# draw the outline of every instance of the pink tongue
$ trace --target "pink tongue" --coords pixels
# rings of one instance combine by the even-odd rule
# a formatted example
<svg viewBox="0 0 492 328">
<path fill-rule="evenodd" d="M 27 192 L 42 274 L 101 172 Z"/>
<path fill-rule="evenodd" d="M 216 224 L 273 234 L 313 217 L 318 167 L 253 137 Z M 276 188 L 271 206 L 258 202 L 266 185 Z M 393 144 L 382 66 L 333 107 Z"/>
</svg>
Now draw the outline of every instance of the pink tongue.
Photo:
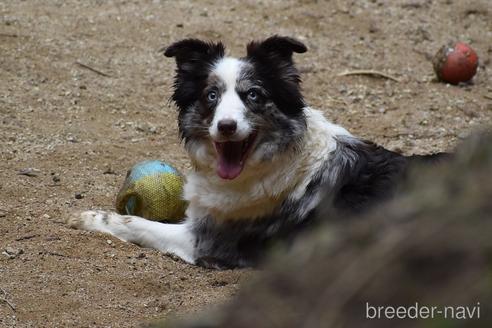
<svg viewBox="0 0 492 328">
<path fill-rule="evenodd" d="M 234 163 L 226 161 L 222 156 L 219 160 L 217 169 L 217 173 L 221 178 L 226 179 L 233 179 L 237 177 L 241 172 L 243 168 L 243 165 L 239 162 L 234 162 Z"/>
<path fill-rule="evenodd" d="M 224 142 L 217 147 L 218 155 L 218 162 L 217 173 L 221 178 L 226 179 L 233 179 L 237 177 L 241 172 L 243 168 L 242 157 L 242 150 L 243 142 Z"/>
</svg>

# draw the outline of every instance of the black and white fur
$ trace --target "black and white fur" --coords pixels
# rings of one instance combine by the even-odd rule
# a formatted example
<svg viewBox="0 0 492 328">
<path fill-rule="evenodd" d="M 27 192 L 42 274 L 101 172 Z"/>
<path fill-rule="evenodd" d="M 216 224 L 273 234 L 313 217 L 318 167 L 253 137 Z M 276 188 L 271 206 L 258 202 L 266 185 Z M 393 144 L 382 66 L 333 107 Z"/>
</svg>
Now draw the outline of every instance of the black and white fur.
<svg viewBox="0 0 492 328">
<path fill-rule="evenodd" d="M 183 197 L 189 202 L 185 220 L 179 224 L 167 224 L 150 221 L 138 217 L 100 211 L 87 211 L 72 217 L 69 221 L 73 227 L 112 234 L 120 239 L 173 254 L 192 264 L 220 268 L 242 267 L 256 265 L 271 244 L 279 240 L 289 241 L 320 218 L 314 215 L 320 205 L 348 213 L 360 211 L 393 194 L 409 163 L 417 157 L 405 157 L 353 136 L 345 129 L 328 121 L 320 112 L 307 106 L 301 93 L 299 75 L 292 59 L 293 53 L 304 53 L 307 49 L 302 43 L 291 38 L 274 36 L 260 42 L 253 42 L 248 45 L 246 56 L 238 59 L 225 56 L 222 43 L 208 43 L 194 39 L 186 39 L 173 44 L 165 50 L 165 56 L 176 58 L 177 68 L 172 99 L 179 109 L 179 130 L 194 167 L 188 175 Z"/>
</svg>

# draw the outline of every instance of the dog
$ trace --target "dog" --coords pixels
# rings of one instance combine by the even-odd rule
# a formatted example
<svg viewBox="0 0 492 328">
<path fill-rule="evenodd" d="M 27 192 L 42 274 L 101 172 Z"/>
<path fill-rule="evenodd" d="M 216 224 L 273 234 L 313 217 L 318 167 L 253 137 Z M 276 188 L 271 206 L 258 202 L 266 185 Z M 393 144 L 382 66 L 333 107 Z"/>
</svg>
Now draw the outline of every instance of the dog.
<svg viewBox="0 0 492 328">
<path fill-rule="evenodd" d="M 227 57 L 222 43 L 205 42 L 197 39 L 187 39 L 176 42 L 164 50 L 164 56 L 175 58 L 177 67 L 171 100 L 177 105 L 179 131 L 194 168 L 187 176 L 182 197 L 189 203 L 185 219 L 180 224 L 167 224 L 105 211 L 86 211 L 72 216 L 68 221 L 72 227 L 111 234 L 123 240 L 172 254 L 191 264 L 220 269 L 256 266 L 271 245 L 280 241 L 291 243 L 299 233 L 314 225 L 320 218 L 315 214 L 320 205 L 331 208 L 347 215 L 365 210 L 392 196 L 413 162 L 433 162 L 445 155 L 404 156 L 352 135 L 345 129 L 328 121 L 320 111 L 310 108 L 306 103 L 301 92 L 301 79 L 293 60 L 293 53 L 305 53 L 308 49 L 303 43 L 290 37 L 273 36 L 261 41 L 254 41 L 248 44 L 246 57 L 238 58 Z"/>
</svg>

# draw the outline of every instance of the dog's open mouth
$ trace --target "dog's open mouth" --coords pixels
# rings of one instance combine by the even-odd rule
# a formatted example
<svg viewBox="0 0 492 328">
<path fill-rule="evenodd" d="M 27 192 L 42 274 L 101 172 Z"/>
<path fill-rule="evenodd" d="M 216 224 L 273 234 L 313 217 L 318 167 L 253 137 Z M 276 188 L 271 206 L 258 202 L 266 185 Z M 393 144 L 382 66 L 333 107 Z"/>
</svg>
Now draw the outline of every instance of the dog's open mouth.
<svg viewBox="0 0 492 328">
<path fill-rule="evenodd" d="M 241 141 L 214 142 L 218 157 L 217 174 L 222 178 L 231 180 L 237 177 L 242 171 L 246 160 L 254 143 L 256 137 L 256 133 L 252 133 L 245 139 Z"/>
</svg>

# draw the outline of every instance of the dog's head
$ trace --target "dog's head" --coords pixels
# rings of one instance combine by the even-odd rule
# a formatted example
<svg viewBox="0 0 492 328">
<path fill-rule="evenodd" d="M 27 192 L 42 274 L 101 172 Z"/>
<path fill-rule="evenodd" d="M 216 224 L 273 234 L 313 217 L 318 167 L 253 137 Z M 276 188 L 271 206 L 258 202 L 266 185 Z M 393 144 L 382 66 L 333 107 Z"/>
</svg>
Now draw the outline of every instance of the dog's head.
<svg viewBox="0 0 492 328">
<path fill-rule="evenodd" d="M 172 98 L 179 110 L 179 130 L 191 158 L 197 166 L 213 168 L 222 179 L 236 179 L 244 169 L 253 170 L 258 166 L 273 160 L 275 156 L 294 146 L 304 134 L 306 123 L 303 111 L 305 105 L 300 88 L 300 78 L 292 59 L 293 52 L 302 53 L 308 50 L 303 43 L 291 38 L 274 36 L 260 42 L 251 42 L 247 47 L 247 55 L 242 58 L 225 57 L 223 43 L 209 43 L 194 39 L 187 39 L 174 43 L 165 50 L 165 55 L 176 59 L 177 67 Z"/>
</svg>

